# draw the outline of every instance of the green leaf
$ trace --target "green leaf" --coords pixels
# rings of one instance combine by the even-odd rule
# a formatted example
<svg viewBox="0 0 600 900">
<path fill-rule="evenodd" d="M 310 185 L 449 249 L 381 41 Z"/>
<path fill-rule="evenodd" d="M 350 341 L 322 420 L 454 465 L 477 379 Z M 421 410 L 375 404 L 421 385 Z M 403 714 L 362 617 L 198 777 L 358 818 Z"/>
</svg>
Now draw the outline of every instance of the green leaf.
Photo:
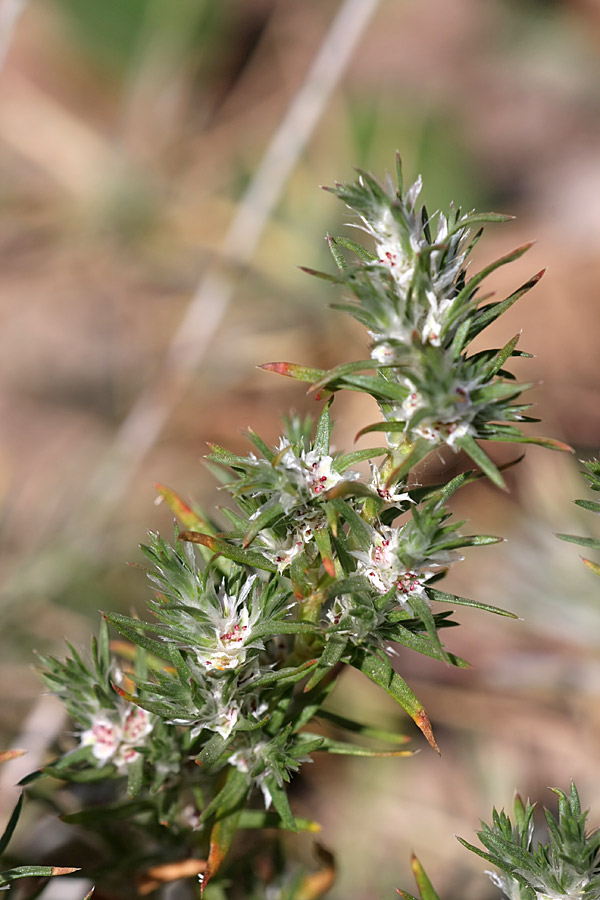
<svg viewBox="0 0 600 900">
<path fill-rule="evenodd" d="M 328 737 L 322 737 L 322 743 L 317 752 L 325 752 L 340 755 L 375 758 L 394 757 L 406 757 L 414 755 L 415 751 L 409 750 L 376 750 L 366 747 L 348 742 L 336 740 Z M 306 732 L 303 734 L 310 734 Z"/>
<path fill-rule="evenodd" d="M 589 538 L 573 535 L 556 533 L 556 537 L 562 540 L 580 545 L 589 548 L 598 550 L 600 547 L 600 540 L 592 538 Z"/>
<path fill-rule="evenodd" d="M 337 276 L 305 266 L 299 266 L 300 270 L 310 275 L 337 285 L 345 285 L 346 281 L 344 278 Z"/>
<path fill-rule="evenodd" d="M 355 653 L 351 664 L 386 691 L 388 695 L 398 702 L 409 715 L 423 734 L 432 748 L 439 752 L 426 711 L 416 696 L 403 679 L 394 671 L 388 658 L 380 656 L 359 647 Z"/>
<path fill-rule="evenodd" d="M 450 604 L 475 608 L 490 612 L 498 615 L 515 619 L 520 618 L 516 614 L 498 607 L 465 598 L 449 593 L 443 592 L 430 586 L 426 586 L 426 592 L 433 600 Z"/>
<path fill-rule="evenodd" d="M 377 728 L 359 723 L 345 717 L 329 711 L 320 709 L 316 714 L 320 718 L 324 719 L 339 727 L 352 732 L 357 733 L 365 737 L 397 744 L 405 744 L 411 740 L 407 735 L 387 731 Z"/>
<path fill-rule="evenodd" d="M 132 799 L 137 797 L 143 785 L 144 763 L 144 757 L 140 754 L 134 761 L 128 764 L 127 769 L 127 795 Z"/>
<path fill-rule="evenodd" d="M 257 367 L 267 371 L 272 372 L 306 382 L 314 382 L 323 376 L 325 370 L 311 368 L 292 363 L 282 362 L 265 363 Z"/>
<path fill-rule="evenodd" d="M 361 245 L 347 238 L 338 236 L 334 239 L 336 244 L 345 248 L 356 254 L 360 259 L 366 262 L 373 262 L 377 260 L 377 256 L 369 251 Z"/>
<path fill-rule="evenodd" d="M 331 404 L 333 397 L 325 405 L 318 421 L 317 426 L 314 443 L 314 449 L 319 455 L 328 456 L 329 452 L 331 437 L 332 425 L 330 411 Z"/>
<path fill-rule="evenodd" d="M 349 267 L 342 253 L 337 249 L 337 241 L 329 233 L 326 237 L 330 252 L 339 270 L 345 273 L 349 268 Z"/>
<path fill-rule="evenodd" d="M 298 622 L 276 619 L 271 621 L 259 622 L 253 627 L 252 632 L 253 637 L 269 637 L 274 635 L 289 634 L 313 634 L 319 631 L 319 627 L 315 624 L 307 622 Z"/>
<path fill-rule="evenodd" d="M 583 563 L 596 575 L 600 575 L 600 565 L 597 563 L 586 558 L 582 557 Z"/>
<path fill-rule="evenodd" d="M 138 813 L 153 809 L 153 803 L 148 800 L 136 800 L 127 802 L 121 801 L 100 806 L 96 805 L 71 813 L 65 813 L 60 816 L 60 820 L 66 824 L 81 825 L 86 826 L 95 823 L 108 823 L 114 821 L 133 818 Z"/>
<path fill-rule="evenodd" d="M 223 556 L 237 563 L 273 573 L 277 572 L 277 567 L 259 552 L 247 550 L 229 543 L 221 538 L 196 532 L 183 532 L 178 535 L 179 540 L 201 544 L 207 547 L 215 553 Z"/>
<path fill-rule="evenodd" d="M 227 748 L 228 742 L 219 733 L 214 733 L 205 745 L 195 761 L 200 766 L 207 769 L 214 765 L 220 758 Z"/>
<path fill-rule="evenodd" d="M 244 548 L 248 547 L 259 533 L 262 530 L 272 525 L 285 516 L 285 511 L 281 503 L 277 503 L 266 508 L 253 519 L 244 536 L 243 545 Z M 266 560 L 262 555 L 259 556 L 271 565 L 270 561 Z M 256 563 L 248 563 L 251 565 L 256 565 Z M 241 560 L 235 559 L 236 563 Z"/>
<path fill-rule="evenodd" d="M 166 644 L 154 640 L 148 637 L 143 631 L 145 624 L 129 617 L 116 613 L 107 612 L 103 614 L 107 621 L 111 623 L 116 629 L 134 643 L 160 658 L 170 661 L 170 651 Z"/>
<path fill-rule="evenodd" d="M 239 818 L 238 825 L 238 829 L 285 829 L 286 827 L 283 822 L 278 813 L 264 810 L 242 810 Z M 295 817 L 294 821 L 297 832 L 311 832 L 313 833 L 321 831 L 321 826 L 315 821 L 308 819 Z"/>
<path fill-rule="evenodd" d="M 388 449 L 384 447 L 377 447 L 375 448 L 368 448 L 361 450 L 348 453 L 336 458 L 332 466 L 333 470 L 341 474 L 348 468 L 371 458 L 389 453 Z"/>
<path fill-rule="evenodd" d="M 250 791 L 247 775 L 234 767 L 229 765 L 225 778 L 225 782 L 222 788 L 203 810 L 199 821 L 204 822 L 212 816 L 217 818 L 227 816 L 243 807 Z"/>
<path fill-rule="evenodd" d="M 342 658 L 348 645 L 348 639 L 336 636 L 329 639 L 326 643 L 318 663 L 307 684 L 303 691 L 306 693 L 313 689 L 321 680 Z"/>
<path fill-rule="evenodd" d="M 188 530 L 201 531 L 201 532 L 214 534 L 215 530 L 208 520 L 198 514 L 173 491 L 157 482 L 154 486 L 160 495 L 165 501 L 174 514 Z"/>
<path fill-rule="evenodd" d="M 580 507 L 592 512 L 596 513 L 600 513 L 600 502 L 591 500 L 583 499 L 578 499 L 573 502 Z"/>
<path fill-rule="evenodd" d="M 273 806 L 279 815 L 284 828 L 294 833 L 298 831 L 295 818 L 291 811 L 285 788 L 279 784 L 274 775 L 266 774 L 264 777 L 264 783 L 272 798 Z"/>
<path fill-rule="evenodd" d="M 468 342 L 469 342 L 513 305 L 518 299 L 533 288 L 537 284 L 544 274 L 546 270 L 544 269 L 539 272 L 517 290 L 504 300 L 502 301 L 491 303 L 478 309 L 473 318 L 473 323 L 468 334 Z"/>
<path fill-rule="evenodd" d="M 411 864 L 413 872 L 422 900 L 440 900 L 430 881 L 423 868 L 416 856 L 413 853 L 411 860 Z"/>
<path fill-rule="evenodd" d="M 326 572 L 332 578 L 336 578 L 336 570 L 328 526 L 320 528 L 315 528 L 313 531 L 314 538 Z"/>
<path fill-rule="evenodd" d="M 23 793 L 21 793 L 10 817 L 4 832 L 0 838 L 0 856 L 3 855 L 12 836 L 16 827 L 21 811 L 23 803 Z"/>
<path fill-rule="evenodd" d="M 20 866 L 0 873 L 0 885 L 7 885 L 18 879 L 28 877 L 53 877 L 70 874 L 80 870 L 79 868 L 71 867 L 43 866 Z"/>
<path fill-rule="evenodd" d="M 362 550 L 368 551 L 371 545 L 371 534 L 368 526 L 365 522 L 348 503 L 339 498 L 335 498 L 330 501 L 337 513 L 346 520 L 351 532 L 358 542 Z"/>
<path fill-rule="evenodd" d="M 500 267 L 505 265 L 519 258 L 534 245 L 531 243 L 527 243 L 508 254 L 499 258 L 484 268 L 469 280 L 454 300 L 454 304 L 458 306 L 465 300 L 471 297 L 475 289 L 487 276 Z"/>
<path fill-rule="evenodd" d="M 508 490 L 506 484 L 498 468 L 480 447 L 471 435 L 467 434 L 456 440 L 456 444 L 468 454 L 471 459 L 475 462 L 494 484 L 503 489 Z"/>
<path fill-rule="evenodd" d="M 462 668 L 469 668 L 469 662 L 439 647 L 439 641 L 434 642 L 429 638 L 411 631 L 398 622 L 386 629 L 386 638 L 391 641 L 398 643 L 423 655 L 446 662 L 454 666 Z"/>
<path fill-rule="evenodd" d="M 208 859 L 201 886 L 201 897 L 207 885 L 219 870 L 226 855 L 229 850 L 238 827 L 241 810 L 237 810 L 232 813 L 218 818 L 211 831 Z"/>
</svg>

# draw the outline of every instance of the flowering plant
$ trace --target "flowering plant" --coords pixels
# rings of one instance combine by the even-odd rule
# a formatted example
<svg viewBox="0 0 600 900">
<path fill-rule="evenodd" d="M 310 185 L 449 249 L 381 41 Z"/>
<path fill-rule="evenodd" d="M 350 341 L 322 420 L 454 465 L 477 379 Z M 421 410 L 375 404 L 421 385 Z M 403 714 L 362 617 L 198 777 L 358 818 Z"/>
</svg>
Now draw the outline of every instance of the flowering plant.
<svg viewBox="0 0 600 900">
<path fill-rule="evenodd" d="M 600 894 L 600 830 L 586 831 L 587 811 L 582 810 L 576 785 L 571 783 L 569 794 L 554 788 L 558 801 L 558 816 L 554 817 L 550 811 L 544 809 L 548 840 L 534 843 L 534 804 L 524 803 L 519 794 L 515 796 L 513 821 L 504 811 L 493 810 L 491 826 L 484 823 L 477 835 L 485 850 L 480 849 L 459 837 L 463 845 L 500 870 L 486 872 L 508 900 L 568 900 L 572 898 L 595 900 Z M 413 857 L 413 869 L 422 900 L 440 900 L 418 860 Z M 407 900 L 416 900 L 408 892 L 398 891 Z"/>
<path fill-rule="evenodd" d="M 455 623 L 453 606 L 471 606 L 509 617 L 512 613 L 440 590 L 439 581 L 465 548 L 496 543 L 498 536 L 465 534 L 447 506 L 453 494 L 483 474 L 503 488 L 503 475 L 480 441 L 510 441 L 564 449 L 564 445 L 520 430 L 532 420 L 521 397 L 529 385 L 517 382 L 507 368 L 511 358 L 528 356 L 517 349 L 518 335 L 499 348 L 470 352 L 470 343 L 540 279 L 539 273 L 500 302 L 479 293 L 486 275 L 524 254 L 527 245 L 470 275 L 466 262 L 486 223 L 505 221 L 505 215 L 450 212 L 431 217 L 418 203 L 420 180 L 404 191 L 399 163 L 397 186 L 362 172 L 355 183 L 331 189 L 358 217 L 355 224 L 373 240 L 370 249 L 346 238 L 328 238 L 337 273 L 312 272 L 350 295 L 337 304 L 367 326 L 371 356 L 324 370 L 275 361 L 261 368 L 303 381 L 323 405 L 316 422 L 294 416 L 284 420 L 281 438 L 274 447 L 249 430 L 252 451 L 243 457 L 213 444 L 209 456 L 234 504 L 215 515 L 200 512 L 163 485 L 157 489 L 178 519 L 173 545 L 153 533 L 144 549 L 155 596 L 149 602 L 150 620 L 108 612 L 88 663 L 73 649 L 66 663 L 43 657 L 43 677 L 49 688 L 65 700 L 79 743 L 43 772 L 72 782 L 110 782 L 109 803 L 65 815 L 64 819 L 106 832 L 108 822 L 129 823 L 137 836 L 120 855 L 121 870 L 134 873 L 139 891 L 161 883 L 156 870 L 169 865 L 177 878 L 200 873 L 206 897 L 224 898 L 225 861 L 237 832 L 253 829 L 317 830 L 317 823 L 295 816 L 287 792 L 292 775 L 316 753 L 406 756 L 405 736 L 384 733 L 333 711 L 327 702 L 345 666 L 356 668 L 407 711 L 432 747 L 438 747 L 427 713 L 400 672 L 403 647 L 460 668 L 467 663 L 444 646 L 442 633 Z M 383 446 L 341 453 L 333 448 L 331 406 L 339 390 L 365 392 L 377 402 L 382 418 L 358 433 L 381 433 Z M 443 447 L 465 452 L 475 466 L 443 484 L 422 485 L 415 467 L 426 455 Z M 258 872 L 244 870 L 238 858 L 232 897 L 264 896 Z M 281 875 L 268 897 L 318 897 L 324 891 Z M 110 646 L 107 622 L 128 639 Z M 331 725 L 348 733 L 345 740 L 332 736 Z"/>
</svg>

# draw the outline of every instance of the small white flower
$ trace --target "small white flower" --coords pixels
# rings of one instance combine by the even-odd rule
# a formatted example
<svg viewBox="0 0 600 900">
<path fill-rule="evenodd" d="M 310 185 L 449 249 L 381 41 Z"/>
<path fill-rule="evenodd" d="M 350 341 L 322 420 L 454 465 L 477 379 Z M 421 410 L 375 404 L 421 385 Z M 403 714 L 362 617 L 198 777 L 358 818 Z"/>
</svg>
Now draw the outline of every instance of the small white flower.
<svg viewBox="0 0 600 900">
<path fill-rule="evenodd" d="M 118 725 L 103 714 L 99 713 L 93 719 L 91 728 L 84 731 L 80 737 L 80 746 L 91 746 L 93 755 L 99 762 L 104 763 L 108 762 L 116 753 L 120 742 L 120 729 Z"/>
<path fill-rule="evenodd" d="M 259 537 L 259 541 L 264 547 L 263 554 L 272 562 L 276 564 L 279 572 L 282 573 L 290 566 L 293 559 L 303 551 L 306 543 L 303 532 L 299 530 L 290 531 L 284 540 L 279 540 L 275 538 L 266 530 L 260 533 Z"/>
<path fill-rule="evenodd" d="M 444 422 L 440 421 L 433 423 L 429 420 L 423 420 L 415 429 L 415 433 L 422 437 L 429 442 L 437 444 L 443 442 L 454 450 L 456 442 L 462 437 L 472 432 L 470 426 L 467 422 L 455 421 Z"/>
<path fill-rule="evenodd" d="M 251 614 L 245 602 L 257 576 L 252 576 L 246 582 L 236 597 L 229 596 L 222 587 L 219 595 L 220 611 L 210 606 L 209 613 L 214 629 L 214 639 L 211 646 L 201 648 L 197 653 L 198 662 L 208 671 L 222 671 L 234 669 L 244 664 L 246 660 L 248 646 L 252 640 L 252 630 L 260 614 L 257 608 Z"/>
<path fill-rule="evenodd" d="M 91 746 L 93 756 L 101 765 L 112 761 L 120 770 L 135 761 L 141 754 L 134 748 L 143 744 L 146 737 L 152 730 L 153 726 L 150 714 L 145 710 L 131 704 L 123 705 L 121 713 L 104 712 L 100 711 L 93 718 L 91 727 L 83 732 L 80 737 L 80 746 Z"/>
<path fill-rule="evenodd" d="M 331 608 L 326 613 L 326 617 L 332 625 L 338 625 L 342 619 L 350 613 L 353 605 L 350 597 L 346 595 L 342 595 L 335 598 Z"/>
<path fill-rule="evenodd" d="M 381 480 L 381 474 L 378 468 L 370 463 L 372 478 L 370 486 L 378 495 L 388 503 L 392 503 L 413 502 L 409 494 L 400 490 L 398 484 L 387 487 L 386 482 Z"/>
<path fill-rule="evenodd" d="M 431 573 L 423 571 L 419 572 L 407 569 L 400 558 L 398 551 L 403 530 L 382 525 L 377 529 L 372 529 L 372 543 L 369 551 L 353 551 L 353 555 L 358 561 L 357 571 L 364 576 L 378 592 L 383 594 L 395 589 L 400 604 L 405 604 L 410 595 L 424 596 L 424 585 Z"/>
<path fill-rule="evenodd" d="M 301 452 L 300 456 L 296 456 L 290 447 L 281 458 L 279 463 L 295 475 L 298 486 L 307 490 L 311 496 L 316 496 L 328 490 L 343 479 L 341 475 L 332 469 L 333 458 L 328 455 L 322 455 L 314 450 Z"/>
</svg>

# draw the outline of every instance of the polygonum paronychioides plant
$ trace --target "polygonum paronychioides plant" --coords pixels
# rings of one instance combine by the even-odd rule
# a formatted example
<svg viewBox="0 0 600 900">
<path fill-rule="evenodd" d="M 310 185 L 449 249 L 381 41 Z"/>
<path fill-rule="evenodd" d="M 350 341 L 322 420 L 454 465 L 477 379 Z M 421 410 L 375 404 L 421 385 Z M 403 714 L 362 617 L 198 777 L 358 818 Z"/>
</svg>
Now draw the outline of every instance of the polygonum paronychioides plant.
<svg viewBox="0 0 600 900">
<path fill-rule="evenodd" d="M 553 789 L 558 801 L 558 817 L 544 809 L 548 840 L 534 839 L 534 806 L 515 795 L 513 820 L 503 811 L 493 810 L 491 825 L 484 823 L 477 834 L 484 851 L 458 837 L 463 845 L 499 870 L 486 872 L 501 891 L 505 900 L 596 900 L 600 895 L 600 831 L 586 831 L 587 811 L 582 810 L 576 785 L 572 783 L 568 794 L 558 789 Z M 413 870 L 422 900 L 440 900 L 418 860 L 413 856 Z M 406 900 L 416 900 L 412 895 L 404 891 L 397 891 Z"/>
<path fill-rule="evenodd" d="M 465 548 L 497 542 L 499 537 L 465 534 L 447 508 L 453 493 L 483 473 L 501 487 L 505 481 L 481 442 L 536 443 L 555 448 L 565 445 L 524 433 L 520 426 L 531 421 L 521 395 L 529 385 L 518 383 L 506 367 L 520 353 L 515 336 L 500 348 L 470 352 L 470 343 L 540 280 L 541 272 L 501 302 L 479 292 L 486 275 L 524 254 L 527 245 L 470 275 L 466 262 L 486 223 L 506 220 L 497 214 L 462 213 L 458 208 L 431 217 L 418 203 L 420 180 L 404 192 L 399 165 L 397 188 L 362 172 L 355 183 L 331 189 L 352 210 L 368 239 L 368 248 L 346 238 L 328 239 L 337 274 L 313 273 L 342 288 L 341 307 L 367 327 L 371 357 L 322 370 L 281 361 L 262 367 L 303 381 L 323 404 L 317 421 L 287 418 L 275 447 L 248 431 L 253 450 L 244 457 L 212 444 L 209 459 L 219 470 L 235 505 L 221 511 L 227 522 L 197 512 L 164 486 L 158 489 L 179 520 L 173 545 L 153 533 L 144 549 L 154 590 L 149 621 L 112 613 L 104 616 L 128 641 L 113 644 L 120 661 L 112 657 L 105 624 L 88 663 L 74 651 L 66 663 L 44 658 L 44 680 L 64 700 L 80 745 L 44 770 L 65 780 L 115 782 L 109 804 L 65 817 L 102 831 L 127 821 L 133 829 L 118 864 L 147 885 L 149 866 L 196 862 L 207 896 L 223 897 L 221 864 L 238 830 L 266 828 L 308 831 L 318 826 L 294 816 L 288 798 L 289 779 L 317 752 L 363 755 L 404 755 L 404 737 L 386 734 L 329 711 L 326 701 L 345 666 L 355 667 L 400 704 L 433 747 L 437 747 L 427 713 L 401 674 L 400 646 L 458 667 L 466 664 L 445 647 L 440 634 L 455 623 L 451 607 L 466 604 L 506 615 L 510 613 L 442 591 L 437 584 Z M 377 402 L 382 418 L 359 432 L 381 432 L 383 446 L 349 452 L 333 450 L 331 408 L 336 393 L 344 389 L 368 394 Z M 417 486 L 414 467 L 429 453 L 445 446 L 466 453 L 477 467 L 437 486 Z M 240 874 L 240 859 L 231 896 L 265 897 L 257 872 Z M 271 896 L 294 898 L 310 895 L 305 882 L 278 882 L 276 865 Z M 349 732 L 355 739 L 340 740 L 313 728 L 316 718 Z M 357 742 L 361 736 L 391 742 L 392 749 L 378 751 Z"/>
</svg>

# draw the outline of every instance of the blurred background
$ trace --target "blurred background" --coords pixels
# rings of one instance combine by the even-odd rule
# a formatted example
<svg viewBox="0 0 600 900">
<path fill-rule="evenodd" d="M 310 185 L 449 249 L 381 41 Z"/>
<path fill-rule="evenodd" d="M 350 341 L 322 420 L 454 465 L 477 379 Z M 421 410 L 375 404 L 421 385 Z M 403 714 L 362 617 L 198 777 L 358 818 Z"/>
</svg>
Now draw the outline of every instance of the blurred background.
<svg viewBox="0 0 600 900">
<path fill-rule="evenodd" d="M 517 611 L 524 621 L 507 621 L 465 609 L 447 644 L 474 664 L 470 671 L 449 671 L 436 662 L 402 655 L 401 670 L 428 708 L 443 752 L 439 759 L 427 748 L 409 760 L 321 760 L 307 767 L 297 789 L 297 809 L 323 821 L 322 841 L 338 856 L 340 871 L 332 900 L 393 897 L 395 886 L 410 887 L 409 851 L 416 851 L 445 899 L 494 896 L 496 892 L 452 835 L 468 837 L 493 806 L 511 804 L 514 789 L 553 806 L 548 785 L 567 787 L 572 776 L 600 822 L 600 786 L 595 774 L 600 738 L 600 585 L 579 561 L 578 548 L 555 540 L 553 531 L 589 533 L 595 522 L 570 502 L 587 494 L 577 460 L 597 453 L 600 442 L 597 361 L 600 333 L 597 294 L 600 271 L 600 2 L 594 0 L 218 0 L 5 0 L 0 16 L 0 576 L 0 747 L 31 745 L 21 772 L 34 768 L 65 723 L 41 691 L 32 663 L 34 649 L 63 654 L 63 637 L 86 646 L 100 609 L 141 610 L 148 590 L 143 575 L 128 567 L 147 529 L 171 530 L 169 511 L 153 504 L 156 480 L 209 507 L 221 501 L 202 459 L 208 439 L 241 450 L 247 425 L 274 443 L 281 412 L 314 410 L 300 385 L 255 369 L 262 361 L 287 360 L 323 367 L 365 355 L 366 336 L 354 322 L 327 307 L 340 296 L 296 267 L 331 268 L 323 235 L 344 229 L 345 209 L 318 186 L 352 178 L 355 165 L 383 175 L 400 149 L 407 179 L 422 173 L 429 210 L 456 203 L 517 215 L 515 222 L 489 228 L 472 265 L 479 265 L 534 238 L 538 243 L 518 262 L 494 275 L 490 288 L 506 293 L 549 264 L 544 281 L 498 324 L 498 342 L 523 329 L 521 346 L 536 357 L 518 364 L 544 423 L 536 431 L 571 443 L 575 457 L 532 448 L 510 477 L 509 495 L 482 483 L 463 490 L 454 507 L 470 530 L 502 534 L 508 543 L 474 550 L 448 579 L 448 589 Z M 349 672 L 336 702 L 358 707 L 363 719 L 409 730 L 396 709 Z M 358 428 L 376 417 L 359 396 L 336 399 L 337 447 L 349 447 Z M 8 815 L 18 763 L 3 767 L 0 814 Z M 462 463 L 453 456 L 428 462 L 426 479 Z M 36 848 L 24 829 L 21 843 Z"/>
</svg>

